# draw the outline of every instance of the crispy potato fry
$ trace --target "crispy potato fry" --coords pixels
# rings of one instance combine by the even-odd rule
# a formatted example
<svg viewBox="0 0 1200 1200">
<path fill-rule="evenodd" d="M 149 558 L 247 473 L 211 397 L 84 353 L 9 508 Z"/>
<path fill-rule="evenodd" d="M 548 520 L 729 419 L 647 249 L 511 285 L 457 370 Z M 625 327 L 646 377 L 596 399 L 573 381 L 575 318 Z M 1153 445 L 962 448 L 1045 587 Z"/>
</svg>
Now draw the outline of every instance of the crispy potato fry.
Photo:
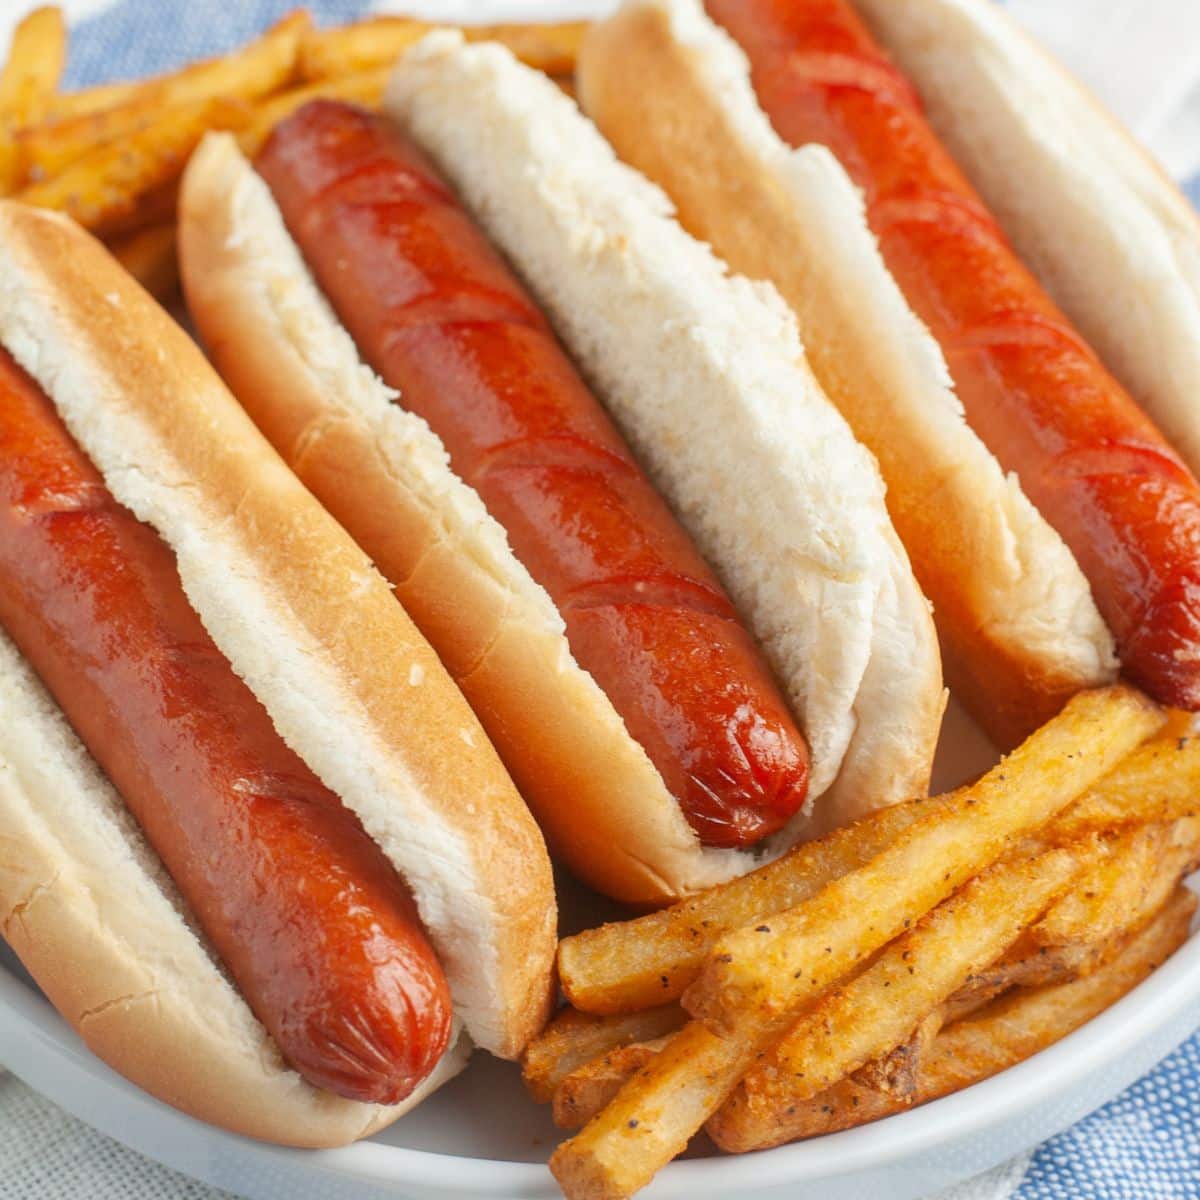
<svg viewBox="0 0 1200 1200">
<path fill-rule="evenodd" d="M 238 101 L 209 100 L 164 111 L 155 122 L 124 141 L 101 146 L 52 179 L 25 188 L 17 197 L 32 205 L 65 211 L 87 228 L 112 235 L 127 227 L 141 200 L 178 177 L 189 155 L 208 128 L 238 129 L 251 118 L 248 106 Z"/>
<path fill-rule="evenodd" d="M 750 1095 L 761 1105 L 773 1094 L 792 1102 L 811 1097 L 908 1041 L 924 1019 L 953 995 L 973 973 L 999 956 L 1069 883 L 1080 867 L 1079 859 L 1060 849 L 1031 859 L 999 862 L 927 915 L 914 929 L 890 945 L 871 966 L 843 985 L 827 992 L 801 1016 L 774 1050 L 744 1078 L 725 1105 L 733 1111 Z"/>
<path fill-rule="evenodd" d="M 692 1022 L 676 1033 L 654 1059 L 626 1082 L 608 1105 L 589 1121 L 582 1131 L 559 1146 L 550 1159 L 550 1168 L 568 1200 L 623 1200 L 647 1184 L 662 1166 L 678 1155 L 747 1070 L 773 1032 L 770 1027 L 758 1028 L 742 1039 L 722 1039 L 697 1022 Z"/>
<path fill-rule="evenodd" d="M 158 80 L 142 80 L 119 81 L 97 85 L 74 91 L 57 93 L 47 104 L 45 115 L 46 121 L 58 121 L 68 118 L 86 115 L 122 105 L 137 98 L 148 91 Z"/>
<path fill-rule="evenodd" d="M 660 911 L 625 922 L 608 924 L 565 939 L 559 945 L 558 962 L 561 983 L 571 1003 L 581 1010 L 598 1013 L 632 1011 L 678 998 L 699 972 L 705 958 L 717 939 L 730 929 L 753 925 L 814 896 L 828 883 L 866 864 L 916 821 L 948 807 L 946 798 L 903 804 L 876 812 L 818 841 L 799 846 L 785 856 L 749 874 Z"/>
<path fill-rule="evenodd" d="M 37 8 L 19 22 L 14 31 L 8 58 L 0 74 L 0 195 L 7 195 L 20 185 L 24 173 L 24 162 L 15 135 L 18 130 L 41 119 L 58 86 L 66 56 L 66 30 L 61 11 L 56 7 Z"/>
<path fill-rule="evenodd" d="M 437 26 L 408 18 L 384 16 L 337 28 L 311 31 L 304 37 L 299 56 L 300 77 L 306 80 L 322 79 L 380 67 L 390 67 L 399 55 Z M 464 26 L 461 31 L 469 41 L 491 40 L 505 44 L 520 61 L 553 75 L 572 75 L 586 22 L 553 24 L 493 25 Z"/>
<path fill-rule="evenodd" d="M 176 230 L 173 221 L 147 228 L 111 241 L 109 249 L 125 268 L 149 292 L 160 302 L 171 296 L 178 288 L 179 274 L 176 250 Z"/>
<path fill-rule="evenodd" d="M 1030 932 L 1035 945 L 1043 947 L 1094 943 L 1114 937 L 1127 928 L 1128 913 L 1138 909 L 1153 886 L 1173 828 L 1163 824 L 1151 824 L 1126 830 L 1111 839 L 1099 842 L 1100 849 L 1076 884 L 1061 897 Z"/>
<path fill-rule="evenodd" d="M 533 1041 L 526 1050 L 522 1060 L 524 1082 L 534 1099 L 541 1103 L 548 1103 L 565 1078 L 612 1050 L 635 1043 L 649 1042 L 676 1031 L 686 1022 L 686 1015 L 677 1005 L 671 1004 L 620 1017 L 596 1017 L 570 1009 L 563 1009 Z"/>
<path fill-rule="evenodd" d="M 117 93 L 125 98 L 115 106 L 68 115 L 22 132 L 19 141 L 30 178 L 36 182 L 56 175 L 101 146 L 131 137 L 159 121 L 165 109 L 211 101 L 255 101 L 287 83 L 293 75 L 302 33 L 310 26 L 306 13 L 292 13 L 254 42 L 229 55 L 195 64 L 172 75 L 159 77 L 132 85 L 117 85 Z"/>
<path fill-rule="evenodd" d="M 669 1040 L 668 1036 L 649 1042 L 641 1042 L 617 1048 L 584 1065 L 563 1079 L 553 1094 L 552 1119 L 559 1128 L 574 1129 L 582 1127 L 610 1102 L 629 1078 L 653 1061 Z"/>
<path fill-rule="evenodd" d="M 250 156 L 256 154 L 275 126 L 309 101 L 321 98 L 337 99 L 374 107 L 380 103 L 389 72 L 387 68 L 383 68 L 339 77 L 319 80 L 276 94 L 259 105 L 252 123 L 239 134 L 239 142 L 244 153 Z"/>
<path fill-rule="evenodd" d="M 852 1075 L 856 1080 L 900 1102 L 911 1103 L 917 1091 L 924 1059 L 943 1025 L 943 1009 L 934 1010 L 924 1018 L 910 1038 L 887 1054 L 866 1064 Z"/>
<path fill-rule="evenodd" d="M 768 925 L 731 932 L 719 939 L 696 982 L 684 993 L 683 1006 L 715 1032 L 734 1037 L 749 1013 L 768 1021 L 797 1008 L 908 928 L 969 879 L 998 859 L 1012 842 L 1038 829 L 1160 727 L 1164 716 L 1145 696 L 1131 688 L 1119 686 L 1077 694 L 1066 708 L 981 779 L 958 794 L 951 811 L 941 811 L 914 824 L 868 864 L 829 884 L 813 899 L 775 915 Z"/>
<path fill-rule="evenodd" d="M 738 1106 L 726 1105 L 708 1122 L 707 1131 L 720 1148 L 732 1152 L 756 1150 L 859 1125 L 885 1117 L 916 1103 L 925 1103 L 1005 1070 L 1061 1039 L 1119 1000 L 1170 956 L 1186 939 L 1197 899 L 1181 888 L 1152 922 L 1141 931 L 1110 964 L 1084 979 L 1037 989 L 1016 991 L 997 1001 L 972 1018 L 947 1027 L 933 1041 L 922 1061 L 914 1094 L 901 1099 L 871 1087 L 858 1078 L 847 1078 L 819 1095 L 792 1103 L 772 1096 L 759 1105 L 746 1096 Z"/>
<path fill-rule="evenodd" d="M 1047 831 L 1047 835 L 1061 841 L 1069 841 L 1090 832 L 1109 831 L 1126 825 L 1166 821 L 1200 814 L 1200 736 L 1159 736 L 1134 752 L 1075 804 L 1060 815 Z"/>
</svg>

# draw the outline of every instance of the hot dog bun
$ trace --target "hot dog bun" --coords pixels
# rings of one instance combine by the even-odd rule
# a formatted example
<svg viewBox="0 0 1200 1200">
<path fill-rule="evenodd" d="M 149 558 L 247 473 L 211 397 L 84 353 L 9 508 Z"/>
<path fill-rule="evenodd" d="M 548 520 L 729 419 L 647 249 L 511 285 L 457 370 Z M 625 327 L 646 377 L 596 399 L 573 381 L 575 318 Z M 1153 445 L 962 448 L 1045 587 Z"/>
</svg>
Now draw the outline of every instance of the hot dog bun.
<svg viewBox="0 0 1200 1200">
<path fill-rule="evenodd" d="M 114 498 L 156 529 L 174 552 L 186 595 L 225 657 L 262 703 L 284 740 L 359 818 L 410 886 L 451 987 L 457 1014 L 476 1044 L 513 1058 L 543 1021 L 549 1004 L 555 909 L 550 868 L 540 834 L 463 697 L 357 546 L 300 484 L 250 422 L 190 339 L 93 240 L 64 218 L 11 203 L 0 204 L 0 265 L 7 283 L 0 301 L 0 341 L 50 396 L 71 433 L 102 473 Z M 218 1069 L 190 1088 L 192 1044 L 177 1038 L 173 1051 L 150 1059 L 130 1035 L 152 1023 L 129 997 L 156 992 L 164 957 L 173 951 L 162 932 L 145 958 L 126 932 L 97 937 L 93 930 L 124 919 L 105 899 L 125 886 L 110 860 L 123 852 L 133 872 L 136 854 L 110 843 L 108 860 L 63 840 L 46 844 L 39 872 L 5 871 L 0 909 L 19 912 L 27 930 L 34 910 L 48 914 L 26 944 L 33 973 L 62 995 L 68 1018 L 104 1009 L 106 1021 L 89 1016 L 81 1030 L 115 1067 L 184 1108 L 252 1134 L 276 1119 L 252 1100 L 215 1111 Z M 387 1119 L 381 1112 L 333 1108 L 330 1132 L 321 1132 L 320 1116 L 330 1104 L 303 1091 L 295 1077 L 277 1072 L 252 1095 L 300 1096 L 295 1138 L 336 1142 Z M 47 802 L 40 788 L 9 789 L 0 817 L 6 841 Z M 184 1019 L 199 949 L 178 949 L 194 965 L 162 976 L 176 1025 Z M 107 888 L 81 890 L 70 881 L 108 869 Z M 148 986 L 110 988 L 132 972 L 135 956 Z M 103 789 L 86 781 L 74 790 L 103 807 Z"/>
<path fill-rule="evenodd" d="M 1200 473 L 1200 413 L 1195 400 L 1195 380 L 1200 377 L 1200 217 L 1148 153 L 1100 103 L 997 5 L 979 0 L 855 0 L 857 8 L 920 92 L 931 121 L 1026 262 L 1109 367 L 1162 430 L 1195 473 Z"/>
<path fill-rule="evenodd" d="M 743 53 L 694 0 L 636 0 L 591 30 L 582 50 L 578 77 L 581 102 L 622 156 L 668 190 L 686 227 L 747 276 L 772 280 L 797 314 L 806 350 L 826 391 L 879 461 L 888 486 L 888 506 L 934 609 L 951 687 L 999 744 L 1009 747 L 1051 716 L 1077 690 L 1111 681 L 1116 668 L 1111 637 L 1096 608 L 1087 582 L 1067 547 L 966 423 L 940 349 L 909 307 L 885 266 L 864 217 L 861 197 L 830 152 L 816 145 L 793 151 L 775 134 L 756 100 Z M 637 79 L 654 79 L 654 87 L 634 88 Z"/>
<path fill-rule="evenodd" d="M 367 369 L 311 278 L 268 190 L 229 139 L 214 134 L 190 162 L 181 196 L 181 254 L 189 305 L 212 356 L 279 450 L 378 562 L 477 708 L 559 853 L 592 886 L 630 902 L 659 903 L 751 868 L 753 855 L 702 848 L 644 753 L 631 739 L 609 701 L 572 659 L 557 610 L 508 549 L 501 529 L 485 512 L 477 496 L 449 469 L 442 445 L 419 419 L 398 409 Z M 827 651 L 824 684 L 833 695 L 823 715 L 819 694 L 805 723 L 814 748 L 816 790 L 827 788 L 846 759 L 836 790 L 816 802 L 815 810 L 831 821 L 924 787 L 941 704 L 940 679 L 925 606 L 887 530 L 878 532 L 870 580 L 844 589 L 845 623 L 854 633 L 847 663 Z M 888 674 L 886 643 L 870 671 L 866 666 L 875 610 L 893 613 L 898 652 L 924 665 L 915 685 L 919 705 L 900 716 L 908 695 L 857 701 L 864 710 L 876 704 L 880 722 L 863 713 L 860 740 L 854 741 L 856 688 L 864 698 Z M 853 507 L 865 496 L 866 527 L 879 519 L 877 480 L 846 436 Z M 540 77 L 499 57 L 498 75 L 512 88 L 541 100 Z M 779 314 L 746 301 L 747 325 L 769 343 Z M 484 214 L 484 226 L 537 291 L 525 258 Z M 595 134 L 568 104 L 559 112 L 568 139 Z M 519 151 L 547 167 L 559 159 L 557 147 Z M 805 829 L 802 820 L 770 844 L 775 853 Z M 462 101 L 475 112 L 495 110 L 477 91 Z M 587 368 L 567 322 L 558 320 L 559 333 Z M 597 319 L 605 300 L 590 292 L 581 302 Z M 438 159 L 438 139 L 416 131 L 424 149 Z M 714 396 L 727 384 L 713 373 L 702 385 Z M 810 385 L 790 361 L 785 370 L 801 390 Z M 300 438 L 316 419 L 322 421 L 320 439 Z M 485 95 L 505 85 L 480 75 Z M 720 279 L 710 300 L 720 307 L 726 282 Z M 445 42 L 429 69 L 438 75 Z M 663 221 L 686 248 L 689 240 Z M 455 178 L 469 203 L 471 188 Z M 815 620 L 807 632 L 817 646 Z M 725 563 L 708 553 L 720 573 Z"/>
</svg>

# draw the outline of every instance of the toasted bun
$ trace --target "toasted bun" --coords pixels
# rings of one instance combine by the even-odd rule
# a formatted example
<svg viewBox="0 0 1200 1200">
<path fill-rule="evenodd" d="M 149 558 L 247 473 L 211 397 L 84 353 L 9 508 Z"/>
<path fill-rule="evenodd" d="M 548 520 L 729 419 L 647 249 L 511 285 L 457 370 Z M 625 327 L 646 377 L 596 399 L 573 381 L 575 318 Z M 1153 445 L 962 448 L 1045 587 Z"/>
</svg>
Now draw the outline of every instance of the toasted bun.
<svg viewBox="0 0 1200 1200">
<path fill-rule="evenodd" d="M 180 255 L 189 309 L 214 362 L 254 420 L 303 481 L 371 556 L 471 702 L 564 862 L 595 889 L 633 904 L 663 903 L 744 872 L 754 860 L 735 851 L 704 850 L 641 746 L 632 739 L 608 698 L 572 657 L 559 611 L 510 550 L 502 527 L 490 517 L 476 493 L 453 472 L 441 442 L 422 419 L 393 402 L 395 395 L 369 370 L 313 280 L 269 190 L 227 134 L 210 134 L 189 162 L 180 196 Z"/>
<path fill-rule="evenodd" d="M 999 5 L 982 0 L 855 0 L 856 5 L 921 93 L 932 122 L 1028 264 L 1109 367 L 1155 421 L 1195 472 L 1200 473 L 1200 410 L 1195 394 L 1200 372 L 1200 222 L 1193 207 L 1146 152 L 1094 97 L 1018 27 Z"/>
<path fill-rule="evenodd" d="M 238 406 L 194 344 L 93 239 L 63 217 L 8 202 L 0 204 L 0 340 L 48 393 L 71 432 L 102 473 L 115 498 L 158 531 L 174 552 L 185 592 L 222 653 L 263 703 L 283 739 L 359 818 L 407 880 L 450 984 L 457 1012 L 475 1042 L 504 1057 L 514 1057 L 546 1017 L 555 937 L 555 909 L 550 865 L 539 833 L 467 703 L 362 552 L 289 471 Z M 64 964 L 87 949 L 73 942 L 62 945 Z"/>
<path fill-rule="evenodd" d="M 795 312 L 814 373 L 859 437 L 875 454 L 886 481 L 888 506 L 924 591 L 932 601 L 952 688 L 999 744 L 1009 748 L 1046 720 L 1076 691 L 1110 682 L 1117 672 L 1112 640 L 1073 555 L 966 423 L 939 348 L 905 301 L 884 263 L 866 223 L 861 195 L 825 147 L 787 148 L 757 104 L 742 50 L 706 16 L 699 0 L 631 0 L 611 19 L 592 28 L 581 52 L 578 79 L 580 101 L 624 159 L 663 186 L 677 206 L 681 223 L 745 275 L 774 282 Z"/>
<path fill-rule="evenodd" d="M 437 32 L 412 48 L 393 73 L 384 107 L 411 130 L 531 288 L 652 477 L 719 574 L 768 656 L 807 734 L 813 754 L 812 804 L 775 843 L 924 790 L 944 701 L 937 646 L 928 610 L 888 519 L 878 472 L 807 369 L 792 317 L 771 288 L 727 275 L 724 265 L 676 224 L 664 194 L 617 160 L 608 144 L 552 82 L 495 45 L 466 46 L 456 34 Z"/>
<path fill-rule="evenodd" d="M 285 1065 L 275 1045 L 186 920 L 181 899 L 117 795 L 15 647 L 0 634 L 0 847 L 0 929 L 45 993 L 94 1052 L 148 1092 L 199 1119 L 253 1137 L 296 1146 L 335 1146 L 363 1137 L 394 1120 L 462 1068 L 470 1051 L 465 1036 L 444 1056 L 435 1071 L 405 1103 L 392 1109 L 355 1103 L 311 1087 Z"/>
</svg>

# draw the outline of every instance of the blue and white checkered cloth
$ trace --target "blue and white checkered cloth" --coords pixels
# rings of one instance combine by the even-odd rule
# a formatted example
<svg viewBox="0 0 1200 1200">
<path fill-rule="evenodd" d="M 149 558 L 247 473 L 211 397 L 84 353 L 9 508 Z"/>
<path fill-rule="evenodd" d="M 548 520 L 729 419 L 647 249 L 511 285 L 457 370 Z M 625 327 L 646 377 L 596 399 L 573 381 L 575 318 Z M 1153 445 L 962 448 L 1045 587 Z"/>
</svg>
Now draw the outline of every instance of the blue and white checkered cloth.
<svg viewBox="0 0 1200 1200">
<path fill-rule="evenodd" d="M 976 1187 L 971 1194 L 1031 1200 L 1200 1200 L 1200 1033 L 1138 1084 L 1071 1130 L 1047 1142 L 1033 1156 L 1014 1192 L 1010 1192 L 1012 1173 L 992 1190 Z M 68 84 L 78 86 L 161 71 L 195 58 L 220 53 L 240 44 L 296 5 L 294 0 L 117 0 L 104 8 L 93 0 L 95 11 L 73 27 Z M 78 1161 L 69 1190 L 48 1192 L 45 1174 L 25 1176 L 38 1182 L 32 1190 L 9 1191 L 23 1164 L 13 1157 L 5 1167 L 5 1139 L 0 1135 L 0 1197 L 100 1195 L 88 1182 L 85 1163 Z M 106 1159 L 104 1196 L 152 1195 L 199 1196 L 207 1191 L 181 1181 L 158 1190 L 122 1186 L 111 1153 Z M 349 20 L 380 4 L 367 0 L 306 0 L 306 5 L 323 24 Z M 1184 185 L 1189 195 L 1200 206 L 1199 173 Z M 0 0 L 0 10 L 9 5 L 24 9 L 23 0 Z M 475 11 L 458 3 L 453 16 Z"/>
</svg>

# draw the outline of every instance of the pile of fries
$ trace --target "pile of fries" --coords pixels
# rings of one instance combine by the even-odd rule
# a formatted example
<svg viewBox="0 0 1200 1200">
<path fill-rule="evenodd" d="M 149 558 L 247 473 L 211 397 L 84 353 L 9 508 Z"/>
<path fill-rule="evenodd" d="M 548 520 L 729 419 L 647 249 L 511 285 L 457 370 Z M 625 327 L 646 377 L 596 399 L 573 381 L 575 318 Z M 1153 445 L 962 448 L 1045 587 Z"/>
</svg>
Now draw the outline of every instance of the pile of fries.
<svg viewBox="0 0 1200 1200">
<path fill-rule="evenodd" d="M 58 90 L 67 54 L 67 31 L 60 9 L 43 6 L 19 23 L 0 80 L 0 195 L 66 212 L 103 239 L 133 275 L 161 300 L 170 296 L 178 285 L 175 245 L 175 204 L 178 179 L 192 151 L 208 129 L 235 131 L 246 153 L 254 154 L 278 122 L 310 99 L 335 97 L 370 106 L 379 105 L 391 63 L 433 26 L 403 17 L 381 17 L 342 27 L 318 30 L 303 10 L 287 16 L 259 38 L 227 56 L 195 63 L 173 73 L 140 81 L 111 83 L 70 93 Z M 463 29 L 468 38 L 500 41 L 526 62 L 549 73 L 569 92 L 583 24 L 474 26 Z"/>
<path fill-rule="evenodd" d="M 569 1003 L 527 1052 L 523 1074 L 534 1099 L 552 1104 L 556 1124 L 582 1130 L 556 1150 L 550 1166 L 570 1200 L 614 1200 L 637 1192 L 702 1129 L 731 1153 L 763 1148 L 872 1121 L 952 1092 L 999 1072 L 1055 1042 L 1115 1002 L 1172 953 L 1188 935 L 1196 899 L 1180 884 L 1200 858 L 1200 743 L 1133 689 L 1116 687 L 1079 695 L 1055 718 L 980 780 L 953 793 L 881 811 L 741 878 L 666 910 L 568 937 L 560 945 L 558 971 Z"/>
</svg>

